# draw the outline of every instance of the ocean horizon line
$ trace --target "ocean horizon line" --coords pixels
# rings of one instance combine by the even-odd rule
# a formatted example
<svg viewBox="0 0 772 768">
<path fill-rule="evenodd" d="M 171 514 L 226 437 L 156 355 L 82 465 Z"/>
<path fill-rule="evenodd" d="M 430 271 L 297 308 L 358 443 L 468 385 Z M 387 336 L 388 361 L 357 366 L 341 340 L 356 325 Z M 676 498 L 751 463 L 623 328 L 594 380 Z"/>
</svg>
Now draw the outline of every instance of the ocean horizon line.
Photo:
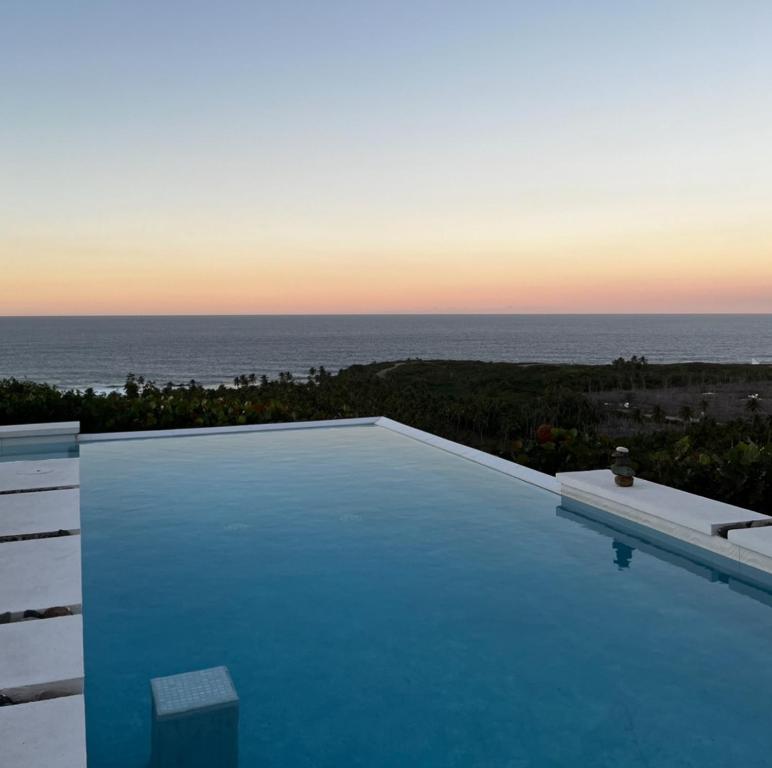
<svg viewBox="0 0 772 768">
<path fill-rule="evenodd" d="M 324 312 L 270 313 L 130 313 L 100 314 L 96 313 L 74 314 L 0 314 L 0 320 L 9 319 L 60 319 L 143 318 L 243 318 L 264 317 L 268 318 L 311 317 L 360 317 L 367 318 L 390 317 L 772 317 L 772 312 L 438 312 L 420 312 L 374 312 L 370 313 Z"/>
</svg>

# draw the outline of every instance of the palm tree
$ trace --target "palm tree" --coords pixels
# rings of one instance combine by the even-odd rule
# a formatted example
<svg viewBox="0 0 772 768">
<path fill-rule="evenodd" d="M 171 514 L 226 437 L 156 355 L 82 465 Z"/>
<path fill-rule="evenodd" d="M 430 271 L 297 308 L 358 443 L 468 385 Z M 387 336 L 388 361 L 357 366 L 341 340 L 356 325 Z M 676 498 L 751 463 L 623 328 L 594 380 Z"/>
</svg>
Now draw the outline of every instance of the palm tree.
<svg viewBox="0 0 772 768">
<path fill-rule="evenodd" d="M 758 394 L 752 394 L 747 397 L 746 403 L 745 407 L 748 412 L 754 414 L 760 410 L 761 406 L 760 398 Z"/>
<path fill-rule="evenodd" d="M 684 422 L 690 422 L 694 413 L 692 409 L 689 405 L 685 404 L 680 407 L 679 411 L 679 415 Z"/>
</svg>

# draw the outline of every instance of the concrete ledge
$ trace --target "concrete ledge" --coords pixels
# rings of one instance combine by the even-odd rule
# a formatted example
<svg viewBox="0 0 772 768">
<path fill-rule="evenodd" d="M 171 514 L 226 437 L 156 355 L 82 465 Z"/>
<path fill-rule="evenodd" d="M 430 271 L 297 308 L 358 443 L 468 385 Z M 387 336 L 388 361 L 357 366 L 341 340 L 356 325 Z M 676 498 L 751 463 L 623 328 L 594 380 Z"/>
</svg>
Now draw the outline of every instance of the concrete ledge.
<svg viewBox="0 0 772 768">
<path fill-rule="evenodd" d="M 34 698 L 42 693 L 61 695 L 71 693 L 82 693 L 84 671 L 82 643 L 82 617 L 78 615 L 18 622 L 0 625 L 0 688 L 14 699 L 21 697 Z"/>
<path fill-rule="evenodd" d="M 80 535 L 75 535 L 0 544 L 0 613 L 10 612 L 15 613 L 29 609 L 38 610 L 56 606 L 80 606 L 82 602 L 81 575 L 81 544 Z M 48 619 L 30 623 L 38 626 L 56 620 Z"/>
<path fill-rule="evenodd" d="M 79 497 L 81 492 L 77 489 L 71 489 L 0 495 L 0 536 L 8 536 L 50 532 L 61 530 L 76 531 L 80 530 Z"/>
<path fill-rule="evenodd" d="M 0 494 L 52 489 L 77 487 L 79 483 L 79 460 L 72 458 L 0 462 Z"/>
<path fill-rule="evenodd" d="M 612 472 L 608 470 L 595 470 L 583 472 L 558 473 L 557 477 L 562 495 L 641 522 L 640 517 L 654 518 L 663 524 L 713 537 L 722 526 L 753 521 L 769 521 L 770 517 L 752 511 L 699 496 L 641 479 L 637 479 L 631 488 L 621 488 L 615 485 Z"/>
<path fill-rule="evenodd" d="M 378 426 L 471 461 L 554 493 L 559 493 L 560 486 L 556 478 L 552 476 L 492 455 L 408 426 L 382 416 L 375 422 Z"/>
<path fill-rule="evenodd" d="M 83 695 L 75 695 L 60 698 L 12 706 L 0 707 L 0 755 L 3 766 L 23 768 L 86 768 L 85 715 Z"/>
<path fill-rule="evenodd" d="M 35 424 L 0 426 L 0 440 L 12 438 L 22 438 L 61 437 L 65 436 L 73 438 L 80 432 L 80 423 L 76 421 L 71 422 L 59 422 Z"/>
<path fill-rule="evenodd" d="M 0 456 L 7 457 L 13 457 L 21 460 L 28 456 L 32 456 L 55 452 L 62 457 L 75 452 L 77 448 L 77 435 L 67 436 L 24 437 L 0 439 Z"/>
<path fill-rule="evenodd" d="M 359 418 L 322 420 L 315 421 L 271 423 L 267 424 L 240 425 L 204 428 L 165 429 L 130 432 L 80 434 L 78 438 L 79 443 L 85 443 L 152 438 L 183 437 L 224 434 L 291 430 L 372 425 L 378 421 L 378 417 L 363 417 Z"/>
<path fill-rule="evenodd" d="M 763 527 L 761 528 L 754 528 L 736 529 L 728 531 L 728 539 L 739 547 L 740 553 L 740 561 L 742 565 L 772 573 L 772 527 Z"/>
</svg>

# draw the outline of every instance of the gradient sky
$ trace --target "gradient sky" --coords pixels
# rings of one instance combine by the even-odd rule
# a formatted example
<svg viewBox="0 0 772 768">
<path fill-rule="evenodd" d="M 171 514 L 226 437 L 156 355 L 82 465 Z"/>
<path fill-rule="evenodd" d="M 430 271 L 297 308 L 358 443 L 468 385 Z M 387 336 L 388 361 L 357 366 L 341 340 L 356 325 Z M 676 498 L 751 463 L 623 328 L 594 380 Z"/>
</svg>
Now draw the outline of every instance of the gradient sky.
<svg viewBox="0 0 772 768">
<path fill-rule="evenodd" d="M 772 1 L 536 1 L 228 2 L 4 0 L 0 4 L 0 314 L 296 313 L 326 312 L 772 312 Z"/>
</svg>

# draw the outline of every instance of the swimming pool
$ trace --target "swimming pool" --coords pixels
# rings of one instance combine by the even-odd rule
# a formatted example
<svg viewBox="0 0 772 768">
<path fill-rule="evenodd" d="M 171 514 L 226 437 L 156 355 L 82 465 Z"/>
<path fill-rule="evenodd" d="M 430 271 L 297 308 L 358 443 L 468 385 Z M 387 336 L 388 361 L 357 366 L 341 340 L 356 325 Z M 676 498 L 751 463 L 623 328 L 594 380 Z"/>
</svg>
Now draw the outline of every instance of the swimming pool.
<svg viewBox="0 0 772 768">
<path fill-rule="evenodd" d="M 729 587 L 728 578 L 703 579 L 658 552 L 566 513 L 555 494 L 376 426 L 352 427 L 86 443 L 80 449 L 88 749 L 91 768 L 140 768 L 148 759 L 150 734 L 149 678 L 224 664 L 229 667 L 241 700 L 241 766 L 509 766 L 766 766 L 772 743 L 767 717 L 772 699 L 772 608 Z"/>
</svg>

